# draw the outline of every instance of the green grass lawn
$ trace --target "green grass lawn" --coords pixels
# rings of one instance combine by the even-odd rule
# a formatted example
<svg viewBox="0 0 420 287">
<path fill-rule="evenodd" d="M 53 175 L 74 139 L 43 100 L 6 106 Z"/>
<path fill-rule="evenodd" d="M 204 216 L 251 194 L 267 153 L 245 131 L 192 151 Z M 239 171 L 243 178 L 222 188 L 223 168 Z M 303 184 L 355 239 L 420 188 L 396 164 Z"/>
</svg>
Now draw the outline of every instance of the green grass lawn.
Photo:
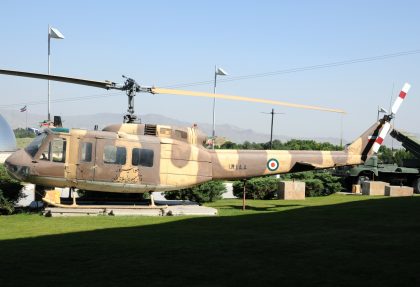
<svg viewBox="0 0 420 287">
<path fill-rule="evenodd" d="M 249 210 L 242 212 L 240 200 L 223 200 L 208 205 L 219 209 L 219 217 L 95 217 L 44 218 L 38 215 L 17 215 L 0 217 L 0 286 L 17 286 L 38 283 L 47 286 L 53 285 L 76 286 L 226 286 L 357 286 L 420 286 L 420 252 L 418 247 L 420 240 L 420 197 L 400 198 L 375 198 L 356 196 L 335 195 L 321 198 L 309 198 L 304 201 L 247 201 Z"/>
<path fill-rule="evenodd" d="M 16 138 L 17 147 L 19 148 L 23 148 L 27 146 L 34 138 Z"/>
</svg>

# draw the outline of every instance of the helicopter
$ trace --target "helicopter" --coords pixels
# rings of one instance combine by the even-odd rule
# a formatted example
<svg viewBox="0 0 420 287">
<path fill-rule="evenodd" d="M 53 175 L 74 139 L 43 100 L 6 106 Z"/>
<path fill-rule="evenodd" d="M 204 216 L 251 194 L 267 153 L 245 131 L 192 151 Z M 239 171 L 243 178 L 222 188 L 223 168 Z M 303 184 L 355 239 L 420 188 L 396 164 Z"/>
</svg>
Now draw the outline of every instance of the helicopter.
<svg viewBox="0 0 420 287">
<path fill-rule="evenodd" d="M 195 126 L 181 128 L 164 125 L 139 123 L 134 113 L 134 98 L 137 92 L 156 94 L 171 94 L 265 103 L 269 104 L 331 112 L 344 113 L 342 110 L 238 96 L 140 86 L 134 79 L 125 77 L 124 85 L 109 81 L 95 81 L 77 78 L 9 70 L 0 70 L 0 74 L 41 79 L 125 91 L 128 97 L 128 109 L 122 123 L 108 125 L 101 131 L 95 130 L 56 128 L 47 128 L 26 147 L 15 152 L 5 162 L 6 169 L 16 179 L 48 188 L 65 187 L 92 191 L 126 193 L 143 193 L 162 192 L 186 188 L 215 179 L 232 180 L 287 173 L 361 164 L 373 154 L 377 153 L 384 139 L 391 129 L 391 122 L 410 88 L 408 82 L 404 85 L 390 112 L 370 127 L 342 151 L 274 150 L 215 150 L 206 148 L 207 136 Z M 60 206 L 59 200 L 43 199 L 53 205 Z"/>
</svg>

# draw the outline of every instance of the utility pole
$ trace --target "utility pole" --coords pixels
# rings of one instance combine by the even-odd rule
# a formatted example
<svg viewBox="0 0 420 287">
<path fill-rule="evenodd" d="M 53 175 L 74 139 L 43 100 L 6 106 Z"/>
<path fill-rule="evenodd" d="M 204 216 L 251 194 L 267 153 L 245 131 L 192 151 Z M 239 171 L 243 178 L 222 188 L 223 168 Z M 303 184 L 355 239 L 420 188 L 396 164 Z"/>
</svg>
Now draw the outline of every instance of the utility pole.
<svg viewBox="0 0 420 287">
<path fill-rule="evenodd" d="M 277 114 L 285 114 L 283 113 L 276 113 L 273 108 L 271 112 L 269 113 L 263 112 L 261 113 L 267 114 L 271 114 L 271 125 L 270 142 L 270 151 L 272 148 L 272 143 L 273 135 L 273 131 L 274 115 Z"/>
</svg>

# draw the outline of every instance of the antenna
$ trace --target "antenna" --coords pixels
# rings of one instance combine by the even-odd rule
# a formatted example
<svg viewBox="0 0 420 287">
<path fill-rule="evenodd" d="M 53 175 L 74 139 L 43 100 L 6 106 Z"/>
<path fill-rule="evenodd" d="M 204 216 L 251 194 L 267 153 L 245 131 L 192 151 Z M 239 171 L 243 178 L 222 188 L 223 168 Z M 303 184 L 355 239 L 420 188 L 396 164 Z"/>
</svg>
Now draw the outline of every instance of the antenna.
<svg viewBox="0 0 420 287">
<path fill-rule="evenodd" d="M 395 83 L 393 82 L 391 95 L 390 99 L 390 103 L 389 110 L 391 110 L 392 105 L 392 101 L 394 93 L 394 89 Z M 392 136 L 391 141 L 391 151 L 393 154 L 394 148 L 394 139 Z M 395 117 L 394 119 L 394 127 L 395 125 Z"/>
</svg>

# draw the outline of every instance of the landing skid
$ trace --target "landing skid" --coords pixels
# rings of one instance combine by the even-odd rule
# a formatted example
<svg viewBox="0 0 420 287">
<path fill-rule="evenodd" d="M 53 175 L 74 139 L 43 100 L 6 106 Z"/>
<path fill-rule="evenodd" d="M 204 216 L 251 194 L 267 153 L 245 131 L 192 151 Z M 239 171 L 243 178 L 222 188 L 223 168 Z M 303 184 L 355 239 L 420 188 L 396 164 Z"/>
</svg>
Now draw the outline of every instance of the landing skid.
<svg viewBox="0 0 420 287">
<path fill-rule="evenodd" d="M 151 200 L 151 204 L 149 205 L 90 205 L 79 205 L 77 204 L 73 189 L 71 189 L 72 204 L 62 204 L 60 197 L 60 192 L 56 190 L 50 190 L 46 191 L 45 195 L 42 199 L 47 205 L 55 207 L 71 209 L 77 209 L 81 210 L 86 209 L 96 209 L 105 210 L 120 209 L 124 209 L 129 210 L 127 209 L 136 210 L 142 209 L 149 210 L 155 210 L 153 209 L 159 210 L 166 209 L 169 205 L 155 205 L 153 195 L 150 196 Z"/>
<path fill-rule="evenodd" d="M 63 208 L 76 209 L 164 209 L 168 207 L 168 205 L 115 205 L 86 205 L 70 204 L 72 205 L 57 203 L 52 201 L 47 198 L 43 198 L 42 200 L 50 206 Z"/>
</svg>

